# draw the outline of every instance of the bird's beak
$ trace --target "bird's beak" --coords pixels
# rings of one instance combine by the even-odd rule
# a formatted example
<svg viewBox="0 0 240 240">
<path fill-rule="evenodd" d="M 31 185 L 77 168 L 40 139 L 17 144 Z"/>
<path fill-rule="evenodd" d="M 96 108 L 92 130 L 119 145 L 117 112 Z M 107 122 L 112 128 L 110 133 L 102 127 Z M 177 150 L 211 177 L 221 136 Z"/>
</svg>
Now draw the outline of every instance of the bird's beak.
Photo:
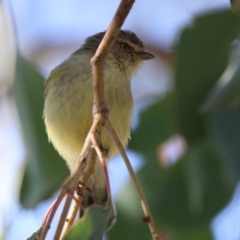
<svg viewBox="0 0 240 240">
<path fill-rule="evenodd" d="M 154 55 L 150 54 L 152 53 L 146 52 L 139 52 L 138 54 L 141 59 L 143 60 L 147 60 L 155 58 Z"/>
</svg>

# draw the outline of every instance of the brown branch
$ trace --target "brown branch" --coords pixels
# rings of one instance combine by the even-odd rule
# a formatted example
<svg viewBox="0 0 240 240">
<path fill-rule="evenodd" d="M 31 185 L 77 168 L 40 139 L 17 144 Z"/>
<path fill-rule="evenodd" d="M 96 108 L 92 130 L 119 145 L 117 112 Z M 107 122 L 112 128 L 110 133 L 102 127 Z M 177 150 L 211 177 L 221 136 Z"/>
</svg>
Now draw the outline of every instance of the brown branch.
<svg viewBox="0 0 240 240">
<path fill-rule="evenodd" d="M 111 193 L 109 180 L 107 168 L 106 161 L 105 157 L 99 146 L 98 142 L 94 135 L 92 135 L 91 138 L 91 140 L 95 149 L 95 150 L 97 153 L 98 157 L 100 161 L 104 171 L 104 175 L 106 179 L 105 178 L 107 185 L 107 189 L 108 195 L 111 199 Z"/>
<path fill-rule="evenodd" d="M 136 0 L 122 0 L 115 14 L 113 19 L 110 24 L 94 56 L 91 60 L 92 69 L 93 77 L 94 99 L 93 114 L 98 114 L 99 112 L 102 117 L 102 114 L 108 112 L 107 107 L 105 103 L 104 90 L 104 69 L 103 67 L 106 55 L 110 50 L 112 46 L 115 41 L 120 29 L 131 9 L 135 1 Z"/>
<path fill-rule="evenodd" d="M 78 183 L 81 174 L 85 168 L 86 166 L 86 161 L 83 160 L 86 159 L 87 152 L 88 153 L 91 146 L 91 143 L 90 138 L 87 137 L 79 158 L 80 159 L 82 164 L 80 165 L 79 166 L 79 171 L 76 170 L 66 181 L 61 190 L 58 196 L 56 201 L 52 204 L 47 212 L 46 216 L 43 222 L 43 229 L 40 237 L 39 240 L 44 240 L 51 225 L 54 216 L 60 204 L 68 191 L 70 191 L 74 192 Z M 62 220 L 60 217 L 60 221 L 66 220 L 66 216 L 62 215 Z M 58 235 L 60 236 L 62 231 L 60 228 Z M 68 200 L 66 200 L 65 203 L 64 208 L 67 203 L 68 206 Z M 94 123 L 93 126 L 91 127 L 94 127 Z M 67 191 L 65 190 L 68 189 Z"/>
<path fill-rule="evenodd" d="M 146 200 L 141 187 L 138 181 L 130 162 L 128 158 L 124 148 L 119 139 L 109 120 L 105 122 L 105 126 L 110 135 L 118 148 L 119 152 L 124 160 L 126 166 L 133 182 L 137 191 L 142 207 L 143 211 L 145 215 L 144 219 L 148 219 L 143 222 L 147 222 L 149 226 L 152 237 L 154 240 L 158 240 L 163 239 L 161 240 L 166 240 L 166 238 L 161 234 L 157 228 Z"/>
<path fill-rule="evenodd" d="M 69 230 L 73 223 L 77 213 L 79 209 L 79 202 L 81 198 L 79 195 L 75 194 L 73 197 L 75 200 L 71 206 L 69 215 L 67 217 L 67 221 L 66 221 L 61 235 L 62 235 L 66 234 L 68 230 Z M 95 135 L 90 133 L 90 138 L 94 148 L 98 156 L 98 157 L 102 164 L 105 174 L 106 179 L 108 196 L 111 197 L 110 185 L 109 182 L 106 164 L 104 156 L 99 147 L 98 142 L 95 136 Z M 91 166 L 89 166 L 90 170 L 84 170 L 88 173 L 86 175 L 85 173 L 81 179 L 81 182 L 85 183 L 93 172 L 94 172 L 94 169 L 93 168 L 95 163 L 94 160 L 96 159 L 94 154 L 94 156 L 92 156 L 92 160 L 90 163 Z M 85 187 L 83 184 L 82 189 L 83 192 L 85 188 Z"/>
<path fill-rule="evenodd" d="M 66 218 L 69 208 L 71 204 L 72 198 L 70 195 L 68 195 L 65 202 L 61 215 L 60 219 L 58 223 L 56 231 L 54 236 L 54 240 L 56 240 L 60 239 L 60 238 L 64 224 L 66 220 Z"/>
<path fill-rule="evenodd" d="M 165 239 L 159 232 L 155 224 L 145 198 L 124 149 L 119 140 L 107 117 L 108 111 L 105 101 L 104 92 L 104 69 L 103 69 L 105 58 L 112 46 L 116 38 L 121 27 L 132 7 L 135 0 L 122 0 L 110 25 L 104 36 L 104 37 L 91 61 L 93 77 L 93 87 L 94 95 L 93 114 L 94 120 L 85 142 L 84 146 L 77 161 L 75 170 L 63 187 L 58 199 L 66 193 L 64 189 L 69 188 L 73 193 L 77 187 L 80 178 L 86 180 L 91 176 L 94 165 L 93 156 L 96 153 L 94 149 L 90 149 L 91 145 L 91 136 L 99 136 L 105 123 L 106 123 L 106 127 L 120 151 L 137 190 L 145 215 L 145 221 L 148 222 L 152 236 L 154 240 L 161 239 Z M 68 195 L 56 234 L 54 239 L 59 239 L 63 228 L 63 224 L 66 220 L 67 213 L 70 205 L 71 196 Z M 44 232 L 42 235 L 41 239 L 45 239 L 46 234 L 56 210 L 59 205 L 59 201 L 56 202 L 58 203 L 54 205 L 45 224 Z"/>
<path fill-rule="evenodd" d="M 56 212 L 59 206 L 65 195 L 66 194 L 62 191 L 61 191 L 58 196 L 56 200 L 54 202 L 50 207 L 47 212 L 42 225 L 42 229 L 41 234 L 39 238 L 39 240 L 44 240 L 51 225 L 51 223 Z"/>
</svg>

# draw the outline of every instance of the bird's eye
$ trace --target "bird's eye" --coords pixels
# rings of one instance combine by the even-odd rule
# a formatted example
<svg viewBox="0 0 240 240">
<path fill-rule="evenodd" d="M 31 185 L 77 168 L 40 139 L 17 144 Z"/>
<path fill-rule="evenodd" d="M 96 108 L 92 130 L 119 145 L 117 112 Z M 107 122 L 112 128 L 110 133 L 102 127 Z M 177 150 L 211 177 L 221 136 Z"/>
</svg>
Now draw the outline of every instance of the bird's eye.
<svg viewBox="0 0 240 240">
<path fill-rule="evenodd" d="M 127 43 L 123 43 L 121 44 L 122 48 L 126 49 L 130 47 L 129 46 Z"/>
</svg>

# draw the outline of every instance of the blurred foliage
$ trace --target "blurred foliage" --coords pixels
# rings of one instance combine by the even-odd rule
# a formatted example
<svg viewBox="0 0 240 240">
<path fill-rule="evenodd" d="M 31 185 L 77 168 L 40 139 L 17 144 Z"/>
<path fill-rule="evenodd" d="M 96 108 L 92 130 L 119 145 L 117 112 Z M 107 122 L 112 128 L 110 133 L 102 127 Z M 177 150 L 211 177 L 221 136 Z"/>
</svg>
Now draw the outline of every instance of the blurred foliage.
<svg viewBox="0 0 240 240">
<path fill-rule="evenodd" d="M 239 81 L 239 64 L 234 69 L 233 74 L 228 74 L 228 84 L 219 86 L 218 81 L 225 70 L 229 68 L 228 64 L 231 54 L 233 40 L 237 39 L 240 31 L 240 22 L 238 17 L 227 10 L 198 17 L 191 26 L 183 30 L 175 49 L 174 76 L 174 87 L 167 93 L 165 98 L 155 103 L 142 113 L 139 127 L 133 132 L 129 147 L 143 155 L 147 161 L 145 167 L 139 172 L 138 176 L 157 224 L 167 238 L 173 240 L 207 240 L 213 239 L 210 226 L 212 220 L 220 210 L 224 208 L 231 198 L 240 176 L 240 149 L 238 145 L 240 141 L 240 130 Z M 28 162 L 22 184 L 21 195 L 21 203 L 28 208 L 34 206 L 48 197 L 57 189 L 66 176 L 65 162 L 61 161 L 47 140 L 42 119 L 43 99 L 42 95 L 43 87 L 43 80 L 30 64 L 19 58 L 16 79 L 16 97 L 26 139 L 26 144 L 29 151 Z M 122 189 L 117 200 L 117 223 L 108 234 L 108 239 L 120 240 L 145 239 L 151 239 L 148 227 L 142 220 L 143 214 L 136 193 L 131 183 Z M 158 155 L 159 146 L 175 134 L 180 134 L 187 142 L 187 151 L 176 164 L 166 167 L 162 166 Z M 91 239 L 89 236 L 95 234 L 94 229 L 103 229 L 105 220 L 94 217 L 95 221 L 91 221 L 91 215 L 76 228 L 68 239 L 77 239 L 81 236 L 74 237 L 74 231 L 87 231 L 81 234 L 82 239 Z M 98 237 L 93 239 L 102 239 L 100 232 Z"/>
<path fill-rule="evenodd" d="M 14 93 L 25 138 L 27 150 L 27 164 L 21 187 L 20 196 L 20 201 L 25 208 L 33 208 L 40 202 L 50 197 L 54 191 L 58 190 L 63 181 L 67 176 L 68 171 L 65 163 L 49 143 L 45 129 L 44 123 L 42 118 L 43 112 L 43 98 L 44 80 L 42 77 L 32 65 L 21 57 L 18 55 L 16 67 L 16 79 L 14 87 Z"/>
<path fill-rule="evenodd" d="M 85 218 L 81 220 L 71 229 L 70 230 L 64 239 L 65 240 L 72 240 L 79 239 L 79 236 L 81 236 L 81 240 L 100 240 L 103 238 L 105 231 L 108 229 L 110 221 L 110 224 L 114 213 L 113 212 L 113 208 L 110 206 L 104 209 L 97 206 L 92 206 L 88 211 L 86 218 Z"/>
</svg>

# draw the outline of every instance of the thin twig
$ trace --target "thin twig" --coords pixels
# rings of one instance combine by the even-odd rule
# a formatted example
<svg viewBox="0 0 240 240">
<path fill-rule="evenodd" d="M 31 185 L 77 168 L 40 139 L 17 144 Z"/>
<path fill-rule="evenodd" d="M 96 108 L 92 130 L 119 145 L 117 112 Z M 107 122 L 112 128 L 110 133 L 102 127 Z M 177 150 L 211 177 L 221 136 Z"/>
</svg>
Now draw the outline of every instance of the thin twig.
<svg viewBox="0 0 240 240">
<path fill-rule="evenodd" d="M 75 185 L 77 185 L 75 182 L 77 181 L 78 184 L 78 180 L 80 177 L 81 173 L 86 166 L 86 164 L 81 164 L 83 165 L 79 165 L 79 171 L 75 171 L 66 181 L 62 187 L 60 192 L 58 196 L 56 201 L 52 204 L 47 212 L 46 216 L 43 222 L 43 229 L 40 237 L 39 240 L 44 240 L 50 227 L 54 216 L 59 206 L 63 199 L 66 195 L 66 189 L 70 189 L 73 193 L 75 190 Z M 91 146 L 91 143 L 90 138 L 87 137 L 82 151 L 79 157 L 79 160 L 80 158 L 82 163 L 83 161 L 86 157 L 85 157 Z"/>
<path fill-rule="evenodd" d="M 43 222 L 42 226 L 43 228 L 40 235 L 39 240 L 44 240 L 51 225 L 51 223 L 56 212 L 61 202 L 65 196 L 65 192 L 63 191 L 61 191 L 58 196 L 56 200 L 54 202 L 50 207 L 48 210 Z"/>
<path fill-rule="evenodd" d="M 79 205 L 81 204 L 80 200 L 81 202 L 81 197 L 77 194 L 75 192 L 74 196 L 74 200 L 76 201 L 73 201 L 69 211 L 69 215 L 67 217 L 67 221 L 65 223 L 64 228 L 62 232 L 62 235 L 66 235 L 64 234 L 67 233 L 72 225 L 76 217 L 77 213 L 79 210 L 80 206 Z"/>
<path fill-rule="evenodd" d="M 109 182 L 108 173 L 106 164 L 106 160 L 104 155 L 100 149 L 99 144 L 98 146 L 98 142 L 94 135 L 91 135 L 91 140 L 96 151 L 102 166 L 104 171 L 104 175 L 106 179 L 107 187 L 107 191 L 110 198 L 111 196 L 110 184 Z"/>
<path fill-rule="evenodd" d="M 90 138 L 94 148 L 102 164 L 103 168 L 105 172 L 105 176 L 106 178 L 108 195 L 111 197 L 110 193 L 110 187 L 107 170 L 105 159 L 103 154 L 99 147 L 98 142 L 94 135 L 90 133 Z M 67 218 L 67 222 L 66 220 L 65 222 L 64 228 L 62 234 L 63 236 L 70 228 L 73 223 L 77 213 L 79 209 L 79 205 L 77 201 L 75 200 L 72 205 L 69 211 L 70 212 Z M 86 170 L 88 173 L 87 175 L 85 174 L 82 179 L 81 177 L 81 182 L 86 182 L 86 176 L 89 175 L 89 172 L 90 171 Z M 80 196 L 76 194 L 75 199 L 76 197 L 78 201 L 80 200 L 81 202 L 81 198 Z M 82 191 L 84 191 L 85 186 L 83 184 Z M 92 169 L 90 172 L 93 173 L 93 169 L 91 168 Z M 94 165 L 92 164 L 91 164 L 92 166 Z M 91 163 L 93 163 L 92 161 Z"/>
<path fill-rule="evenodd" d="M 105 103 L 104 90 L 104 69 L 103 67 L 106 55 L 110 50 L 112 46 L 115 41 L 120 29 L 131 9 L 135 1 L 136 0 L 122 0 L 115 14 L 113 19 L 110 24 L 94 56 L 91 60 L 92 70 L 93 75 L 94 101 L 93 110 L 93 114 L 99 114 L 99 113 L 103 116 L 102 114 L 108 112 L 107 107 Z"/>
<path fill-rule="evenodd" d="M 69 195 L 68 194 L 62 211 L 60 219 L 58 223 L 56 231 L 54 236 L 54 240 L 56 240 L 60 239 L 60 238 L 62 231 L 66 218 L 66 217 L 68 213 L 68 211 L 72 201 L 72 197 Z"/>
<path fill-rule="evenodd" d="M 157 228 L 155 223 L 143 192 L 141 187 L 138 181 L 130 162 L 128 158 L 124 148 L 109 120 L 107 120 L 105 124 L 105 126 L 110 135 L 118 148 L 118 149 L 124 160 L 126 166 L 139 196 L 140 200 L 145 216 L 146 221 L 149 225 L 150 231 L 154 240 L 163 239 L 161 240 L 166 240 L 166 238 L 161 234 Z"/>
<path fill-rule="evenodd" d="M 67 214 L 69 211 L 70 205 L 66 200 L 64 207 L 64 209 L 61 216 L 57 230 L 59 229 L 59 232 L 61 228 L 61 238 L 66 234 L 66 233 L 69 229 L 71 225 L 70 224 L 71 222 L 72 224 L 74 220 L 77 212 L 80 207 L 78 201 L 81 201 L 81 197 L 79 195 L 77 200 L 77 202 L 75 198 L 74 204 L 73 204 L 69 214 L 67 218 Z M 86 162 L 85 167 L 82 172 L 84 172 L 82 175 L 81 180 L 82 182 L 87 183 L 89 178 L 94 172 L 94 167 L 96 159 L 96 153 L 94 149 L 90 149 L 89 152 L 88 156 L 86 158 Z M 82 190 L 84 193 L 85 187 L 85 185 L 82 186 Z M 68 200 L 68 198 L 72 200 L 73 198 L 72 196 L 68 196 L 67 198 Z M 74 190 L 78 187 L 74 185 L 73 188 Z M 58 238 L 57 237 L 53 239 L 56 240 L 60 238 Z M 78 206 L 76 206 L 76 202 L 78 204 Z M 80 180 L 78 177 L 78 181 Z M 82 165 L 78 166 L 81 167 L 81 166 Z M 60 236 L 60 235 L 56 235 L 59 236 Z"/>
<path fill-rule="evenodd" d="M 86 173 L 83 176 L 82 180 L 86 182 L 90 176 L 93 172 L 94 166 L 94 162 L 92 159 L 92 152 L 96 150 L 92 149 L 91 148 L 91 141 L 89 135 L 93 133 L 100 132 L 103 124 L 102 123 L 98 118 L 94 118 L 94 120 L 81 152 L 77 161 L 75 170 L 73 173 L 67 180 L 63 186 L 61 191 L 59 194 L 58 199 L 60 196 L 65 196 L 67 188 L 70 191 L 74 192 L 78 185 L 78 182 L 82 173 Z M 69 227 L 64 228 L 64 232 L 62 232 L 65 221 L 66 221 L 67 213 L 69 210 L 70 204 L 69 204 L 71 196 L 67 196 L 67 198 L 64 205 L 64 211 L 61 215 L 58 225 L 57 230 L 55 233 L 55 238 L 53 239 L 59 239 L 60 236 L 65 234 Z M 41 240 L 45 239 L 48 230 L 51 225 L 52 220 L 55 214 L 57 208 L 59 207 L 61 200 L 62 202 L 63 197 L 62 197 L 60 202 L 59 200 L 56 205 L 53 207 L 54 211 L 51 211 L 49 215 L 50 215 L 49 219 L 47 221 L 45 225 L 44 223 L 44 228 L 41 236 L 40 239 Z M 75 218 L 76 214 L 75 215 L 76 211 L 72 211 L 73 215 L 69 217 L 70 219 Z M 85 167 L 86 168 L 90 169 L 85 171 Z"/>
</svg>

